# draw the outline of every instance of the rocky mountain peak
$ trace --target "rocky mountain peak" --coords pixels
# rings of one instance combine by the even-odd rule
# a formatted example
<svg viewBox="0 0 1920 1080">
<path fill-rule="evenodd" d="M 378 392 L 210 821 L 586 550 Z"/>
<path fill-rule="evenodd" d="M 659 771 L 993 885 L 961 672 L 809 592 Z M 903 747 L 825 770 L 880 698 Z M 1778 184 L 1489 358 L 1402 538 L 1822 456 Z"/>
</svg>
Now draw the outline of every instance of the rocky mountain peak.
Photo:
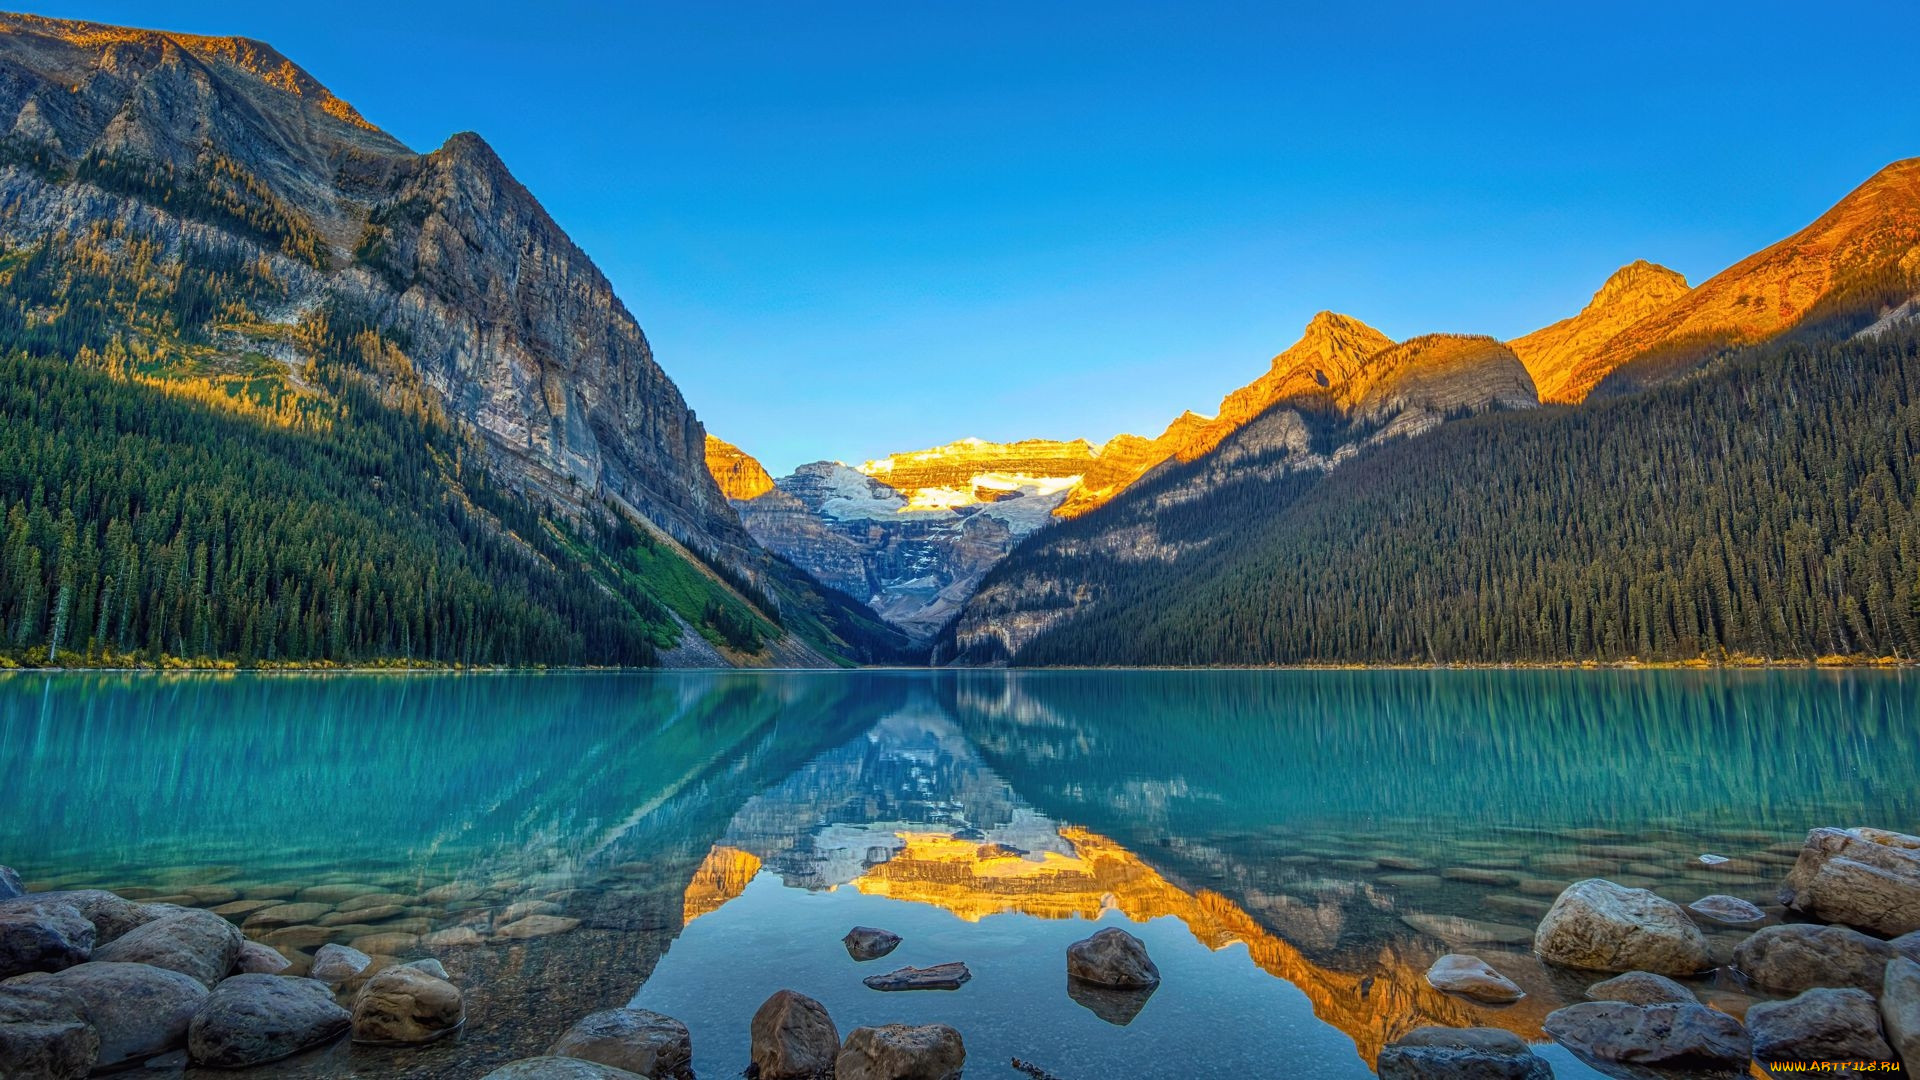
<svg viewBox="0 0 1920 1080">
<path fill-rule="evenodd" d="M 731 500 L 744 500 L 756 498 L 774 489 L 774 480 L 758 461 L 737 447 L 708 433 L 705 438 L 706 460 L 708 470 L 726 497 Z"/>
<path fill-rule="evenodd" d="M 1687 293 L 1690 287 L 1684 275 L 1641 258 L 1615 271 L 1595 294 L 1583 312 L 1601 312 L 1627 308 L 1649 312 L 1670 303 Z"/>
</svg>

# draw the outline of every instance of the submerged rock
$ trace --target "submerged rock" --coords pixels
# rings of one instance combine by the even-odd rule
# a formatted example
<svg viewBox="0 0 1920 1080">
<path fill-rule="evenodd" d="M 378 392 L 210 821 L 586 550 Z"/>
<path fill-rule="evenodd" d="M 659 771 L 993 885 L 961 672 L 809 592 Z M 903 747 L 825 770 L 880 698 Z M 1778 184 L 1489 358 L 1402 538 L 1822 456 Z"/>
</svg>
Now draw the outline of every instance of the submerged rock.
<svg viewBox="0 0 1920 1080">
<path fill-rule="evenodd" d="M 1681 907 L 1647 890 L 1625 887 L 1595 877 L 1573 884 L 1561 893 L 1535 932 L 1535 951 L 1543 960 L 1566 967 L 1610 972 L 1645 971 L 1669 975 L 1695 974 L 1712 966 L 1705 937 Z"/>
<path fill-rule="evenodd" d="M 1622 1002 L 1635 1005 L 1647 1005 L 1665 1003 L 1698 1003 L 1698 997 L 1684 985 L 1664 976 L 1647 972 L 1630 972 L 1594 984 L 1587 989 L 1586 996 L 1589 1000 Z"/>
<path fill-rule="evenodd" d="M 1098 986 L 1120 989 L 1142 989 L 1157 986 L 1161 978 L 1144 945 L 1136 936 L 1116 927 L 1109 927 L 1070 945 L 1067 950 L 1067 970 L 1069 976 Z"/>
<path fill-rule="evenodd" d="M 235 972 L 241 974 L 277 974 L 287 971 L 293 964 L 279 951 L 258 942 L 248 941 L 243 943 L 235 961 Z"/>
<path fill-rule="evenodd" d="M 895 1024 L 876 1027 L 861 1027 L 850 1032 L 836 1060 L 834 1080 L 959 1080 L 965 1061 L 965 1048 L 960 1034 L 952 1027 L 942 1024 L 915 1026 Z"/>
<path fill-rule="evenodd" d="M 920 968 L 909 966 L 890 972 L 865 978 L 862 982 L 871 989 L 886 991 L 930 990 L 955 990 L 971 978 L 970 970 L 962 962 L 951 962 Z"/>
<path fill-rule="evenodd" d="M 1762 928 L 1735 947 L 1731 964 L 1755 984 L 1771 990 L 1793 993 L 1818 987 L 1850 987 L 1879 993 L 1887 963 L 1899 954 L 1895 945 L 1840 926 L 1819 926 L 1808 924 L 1787 924 Z"/>
<path fill-rule="evenodd" d="M 308 974 L 310 979 L 335 987 L 342 985 L 368 969 L 373 959 L 362 951 L 341 944 L 325 944 L 315 952 Z"/>
<path fill-rule="evenodd" d="M 1460 954 L 1446 954 L 1437 959 L 1426 974 L 1427 982 L 1437 989 L 1487 1003 L 1502 1004 L 1514 1002 L 1526 996 L 1519 986 L 1477 957 Z"/>
<path fill-rule="evenodd" d="M 210 911 L 195 909 L 179 909 L 135 928 L 111 942 L 96 949 L 94 958 L 104 962 L 143 963 L 189 975 L 210 989 L 232 971 L 245 938 L 232 923 Z"/>
<path fill-rule="evenodd" d="M 349 1028 L 351 1016 L 335 1002 L 327 986 L 311 979 L 262 974 L 242 974 L 218 984 L 194 1014 L 188 1032 L 188 1052 L 194 1063 L 221 1068 L 237 1068 L 275 1061 L 339 1037 Z"/>
<path fill-rule="evenodd" d="M 855 926 L 842 940 L 849 954 L 854 960 L 863 962 L 882 957 L 893 951 L 902 942 L 900 936 L 884 929 L 861 926 Z"/>
<path fill-rule="evenodd" d="M 542 1056 L 512 1062 L 487 1073 L 481 1080 L 645 1080 L 631 1072 L 582 1059 L 567 1057 Z"/>
<path fill-rule="evenodd" d="M 0 866 L 0 901 L 10 899 L 24 895 L 26 891 L 24 884 L 19 874 L 10 867 Z"/>
<path fill-rule="evenodd" d="M 1858 989 L 1819 988 L 1807 991 L 1790 1000 L 1757 1003 L 1747 1011 L 1746 1022 L 1752 1034 L 1754 1054 L 1760 1061 L 1790 1061 L 1891 1060 L 1894 1053 L 1880 1033 L 1880 1014 L 1872 995 Z"/>
<path fill-rule="evenodd" d="M 1554 1011 L 1545 1018 L 1543 1031 L 1578 1054 L 1601 1061 L 1652 1067 L 1690 1069 L 1744 1068 L 1753 1051 L 1747 1030 L 1736 1019 L 1698 1004 L 1670 1003 L 1640 1006 L 1617 1002 L 1585 1002 Z"/>
<path fill-rule="evenodd" d="M 692 1080 L 690 1035 L 686 1025 L 674 1018 L 645 1009 L 616 1008 L 593 1013 L 574 1024 L 548 1049 L 548 1056 L 576 1058 L 618 1068 L 654 1080 Z"/>
<path fill-rule="evenodd" d="M 86 1001 L 70 991 L 27 983 L 0 987 L 0 1076 L 41 1078 L 45 1080 L 78 1080 L 91 1074 L 100 1051 L 100 1037 L 90 1022 Z"/>
<path fill-rule="evenodd" d="M 1920 1071 L 1920 963 L 1903 956 L 1891 961 L 1886 968 L 1880 1004 L 1883 1028 L 1887 1040 L 1899 1055 L 1909 1071 Z"/>
<path fill-rule="evenodd" d="M 0 902 L 0 914 L 15 912 L 35 912 L 47 907 L 71 906 L 96 927 L 94 946 L 104 945 L 138 926 L 155 918 L 161 912 L 104 890 L 84 889 L 34 893 Z"/>
<path fill-rule="evenodd" d="M 1779 900 L 1789 908 L 1826 922 L 1840 923 L 1892 937 L 1920 930 L 1920 837 L 1872 828 L 1820 828 L 1811 831 L 1779 894 Z"/>
<path fill-rule="evenodd" d="M 1533 1053 L 1524 1041 L 1511 1032 L 1494 1028 L 1466 1028 L 1420 1027 L 1383 1048 L 1377 1060 L 1378 1080 L 1552 1080 L 1553 1074 L 1550 1064 Z"/>
<path fill-rule="evenodd" d="M 183 1046 L 192 1017 L 209 993 L 206 987 L 188 974 L 143 964 L 94 961 L 35 978 L 30 985 L 68 991 L 85 1003 L 89 1018 L 100 1039 L 96 1068 L 102 1070 L 146 1059 Z"/>
<path fill-rule="evenodd" d="M 65 904 L 49 904 L 30 911 L 0 912 L 0 980 L 24 973 L 58 971 L 87 961 L 92 954 L 97 929 L 75 907 Z"/>
<path fill-rule="evenodd" d="M 537 938 L 570 931 L 580 925 L 581 919 L 567 917 L 535 914 L 496 928 L 494 938 L 508 940 Z"/>
<path fill-rule="evenodd" d="M 1751 926 L 1765 920 L 1767 914 L 1754 904 L 1738 898 L 1721 894 L 1715 894 L 1703 897 L 1688 905 L 1688 909 L 1715 922 L 1733 926 Z"/>
<path fill-rule="evenodd" d="M 406 963 L 401 966 L 422 971 L 436 978 L 451 982 L 453 979 L 439 959 L 429 957 L 415 960 Z"/>
<path fill-rule="evenodd" d="M 751 1061 L 761 1080 L 808 1080 L 831 1073 L 840 1048 L 840 1035 L 826 1008 L 816 1000 L 791 990 L 783 989 L 770 996 L 755 1013 L 751 1022 Z"/>
<path fill-rule="evenodd" d="M 457 1029 L 465 1020 L 463 996 L 456 986 L 416 969 L 399 967 L 384 970 L 370 978 L 357 996 L 352 1015 L 353 1038 L 355 1042 L 385 1044 L 415 1044 L 435 1040 Z"/>
</svg>

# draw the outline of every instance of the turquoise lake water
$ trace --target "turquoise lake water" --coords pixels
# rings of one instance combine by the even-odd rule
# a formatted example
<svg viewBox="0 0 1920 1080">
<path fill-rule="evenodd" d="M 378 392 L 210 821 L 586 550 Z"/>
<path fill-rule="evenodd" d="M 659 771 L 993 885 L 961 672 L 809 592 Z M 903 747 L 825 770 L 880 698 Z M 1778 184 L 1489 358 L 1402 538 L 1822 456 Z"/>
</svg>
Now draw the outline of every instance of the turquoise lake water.
<svg viewBox="0 0 1920 1080">
<path fill-rule="evenodd" d="M 790 986 L 824 1001 L 841 1029 L 892 1021 L 953 1023 L 968 1043 L 968 1077 L 1012 1076 L 1016 1055 L 1068 1080 L 1110 1076 L 1307 1075 L 1366 1077 L 1381 1044 L 1421 1024 L 1496 1024 L 1540 1041 L 1539 1020 L 1591 981 L 1542 967 L 1528 953 L 1532 927 L 1561 886 L 1593 875 L 1651 888 L 1680 902 L 1725 892 L 1768 905 L 1807 828 L 1838 823 L 1920 831 L 1920 677 L 1908 672 L 912 672 L 321 676 L 13 675 L 0 679 L 0 855 L 38 887 L 97 886 L 222 909 L 241 922 L 312 889 L 332 911 L 246 927 L 299 962 L 328 939 L 396 956 L 439 955 L 469 994 L 471 1022 L 454 1040 L 410 1052 L 339 1045 L 271 1068 L 271 1076 L 479 1076 L 496 1063 L 539 1052 L 580 1014 L 631 1001 L 689 1023 L 701 1077 L 735 1076 L 747 1063 L 747 1020 L 768 992 Z M 1098 924 L 1124 926 L 1146 941 L 1166 980 L 1147 998 L 1095 998 L 1066 984 L 1063 949 Z M 1495 1009 L 1437 993 L 1423 982 L 1426 965 L 1447 950 L 1478 954 L 1529 990 L 1522 1003 Z M 898 966 L 966 961 L 974 980 L 954 992 L 877 993 L 860 979 Z M 856 923 L 890 928 L 906 939 L 890 957 L 856 964 L 838 941 Z M 1695 982 L 1703 999 L 1738 1014 L 1751 999 L 1726 975 Z M 1549 1045 L 1559 1076 L 1595 1075 Z M 1709 933 L 1723 958 L 1740 933 Z"/>
</svg>

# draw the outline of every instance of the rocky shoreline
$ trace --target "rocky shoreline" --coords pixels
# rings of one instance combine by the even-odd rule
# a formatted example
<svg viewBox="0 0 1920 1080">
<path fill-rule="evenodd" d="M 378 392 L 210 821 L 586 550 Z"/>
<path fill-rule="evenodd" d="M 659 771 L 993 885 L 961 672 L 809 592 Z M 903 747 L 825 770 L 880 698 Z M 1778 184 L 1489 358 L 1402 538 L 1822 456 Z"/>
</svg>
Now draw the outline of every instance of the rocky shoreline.
<svg viewBox="0 0 1920 1080">
<path fill-rule="evenodd" d="M 347 1041 L 404 1054 L 458 1032 L 469 1018 L 469 995 L 441 961 L 408 954 L 565 934 L 580 924 L 552 900 L 523 896 L 482 920 L 446 925 L 420 912 L 486 902 L 490 893 L 450 882 L 412 895 L 379 893 L 358 884 L 318 885 L 241 899 L 230 886 L 200 884 L 131 896 L 100 889 L 29 890 L 16 873 L 0 866 L 0 1076 L 67 1080 L 138 1065 L 244 1070 Z M 1740 898 L 1713 893 L 1682 906 L 1647 889 L 1597 876 L 1565 886 L 1540 918 L 1530 942 L 1535 958 L 1570 978 L 1592 973 L 1585 1000 L 1551 1011 L 1540 1026 L 1545 1035 L 1609 1076 L 1745 1075 L 1753 1063 L 1869 1062 L 1920 1068 L 1920 837 L 1860 826 L 1810 831 L 1778 890 L 1785 921 Z M 944 1024 L 861 1027 L 842 1038 L 823 1005 L 784 989 L 754 1013 L 750 1075 L 765 1080 L 950 1080 L 966 1061 L 962 1032 Z M 678 1020 L 645 1010 L 607 1009 L 580 1018 L 542 1053 L 493 1068 L 486 1080 L 561 1078 L 692 1080 L 692 1035 Z M 1382 1078 L 1548 1077 L 1552 1066 L 1512 1030 L 1427 1026 L 1398 1034 L 1377 1056 Z M 1161 980 L 1139 939 L 1111 926 L 1067 949 L 1068 994 L 1130 1019 Z M 1494 963 L 1463 950 L 1440 956 L 1426 973 L 1432 989 L 1488 1009 L 1508 1008 L 1527 992 Z M 957 989 L 971 977 L 963 962 L 869 976 L 870 988 L 898 991 Z M 1739 1017 L 1685 985 L 1718 967 L 1758 998 Z M 856 926 L 844 941 L 850 956 L 864 962 L 891 953 L 899 938 L 883 930 Z M 1740 933 L 1730 952 L 1709 945 Z"/>
</svg>

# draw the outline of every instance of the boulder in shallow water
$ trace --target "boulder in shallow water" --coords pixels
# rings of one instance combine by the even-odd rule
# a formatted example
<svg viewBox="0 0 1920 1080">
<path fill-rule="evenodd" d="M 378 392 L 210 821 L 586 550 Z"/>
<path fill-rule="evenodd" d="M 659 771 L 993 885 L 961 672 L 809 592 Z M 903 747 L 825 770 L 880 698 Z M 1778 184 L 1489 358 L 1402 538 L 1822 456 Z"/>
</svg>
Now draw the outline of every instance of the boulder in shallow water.
<svg viewBox="0 0 1920 1080">
<path fill-rule="evenodd" d="M 1781 904 L 1821 921 L 1844 924 L 1889 937 L 1920 930 L 1920 837 L 1872 828 L 1822 828 L 1811 830 L 1779 894 Z"/>
<path fill-rule="evenodd" d="M 211 911 L 195 909 L 178 909 L 137 927 L 94 951 L 94 959 L 105 962 L 143 963 L 189 975 L 210 989 L 231 971 L 246 939 L 232 923 Z"/>
<path fill-rule="evenodd" d="M 354 1042 L 382 1044 L 416 1044 L 435 1040 L 459 1028 L 465 1020 L 463 995 L 455 985 L 414 968 L 394 967 L 380 972 L 367 981 L 356 998 L 351 1019 Z"/>
<path fill-rule="evenodd" d="M 24 973 L 57 971 L 87 961 L 92 953 L 97 929 L 76 908 L 65 904 L 51 904 L 27 911 L 0 912 L 0 980 Z"/>
<path fill-rule="evenodd" d="M 1741 927 L 1753 926 L 1765 920 L 1767 914 L 1757 906 L 1745 900 L 1722 894 L 1716 894 L 1703 897 L 1688 905 L 1689 910 L 1714 922 L 1727 925 Z"/>
<path fill-rule="evenodd" d="M 831 1073 L 840 1048 L 840 1035 L 826 1008 L 816 1000 L 784 988 L 771 996 L 756 1010 L 751 1022 L 751 1062 L 761 1080 L 808 1080 Z"/>
<path fill-rule="evenodd" d="M 441 962 L 435 958 L 424 958 L 407 962 L 403 966 L 419 970 L 440 979 L 451 982 L 452 977 Z"/>
<path fill-rule="evenodd" d="M 183 1047 L 192 1017 L 210 991 L 190 975 L 144 964 L 94 961 L 36 977 L 30 985 L 68 991 L 83 1001 L 100 1042 L 96 1068 L 103 1071 L 125 1064 L 139 1061 Z"/>
<path fill-rule="evenodd" d="M 1161 976 L 1142 942 L 1129 932 L 1116 927 L 1108 927 L 1070 945 L 1067 950 L 1067 970 L 1069 976 L 1095 985 L 1118 989 L 1142 989 L 1159 985 Z"/>
<path fill-rule="evenodd" d="M 372 964 L 372 958 L 364 952 L 341 944 L 331 943 L 321 946 L 315 953 L 308 974 L 310 979 L 335 987 L 341 986 L 366 970 Z"/>
<path fill-rule="evenodd" d="M 236 958 L 234 971 L 238 974 L 279 974 L 288 970 L 293 965 L 288 958 L 273 948 L 257 942 L 246 941 L 242 945 Z"/>
<path fill-rule="evenodd" d="M 1872 995 L 1858 989 L 1819 988 L 1807 991 L 1789 1000 L 1756 1003 L 1746 1012 L 1746 1023 L 1752 1035 L 1754 1056 L 1759 1060 L 1801 1062 L 1855 1060 L 1889 1061 L 1894 1055 L 1881 1033 L 1879 1010 Z"/>
<path fill-rule="evenodd" d="M 1704 935 L 1679 906 L 1647 890 L 1626 887 L 1594 877 L 1574 884 L 1561 893 L 1535 932 L 1535 951 L 1543 960 L 1565 967 L 1610 972 L 1645 971 L 1669 975 L 1689 975 L 1713 967 Z"/>
<path fill-rule="evenodd" d="M 893 951 L 902 942 L 900 936 L 884 929 L 861 926 L 856 926 L 845 935 L 843 943 L 849 954 L 854 960 L 863 962 L 883 957 Z"/>
<path fill-rule="evenodd" d="M 1542 1029 L 1558 1042 L 1584 1057 L 1605 1062 L 1673 1069 L 1701 1069 L 1744 1068 L 1753 1051 L 1748 1031 L 1734 1018 L 1699 1004 L 1669 1003 L 1642 1006 L 1610 1001 L 1581 1003 L 1557 1010 L 1547 1015 Z"/>
<path fill-rule="evenodd" d="M 100 1051 L 100 1038 L 90 1021 L 85 1001 L 69 991 L 27 983 L 0 987 L 0 1076 L 60 1080 L 78 1080 L 91 1074 Z"/>
<path fill-rule="evenodd" d="M 1480 1002 L 1495 1004 L 1511 1003 L 1525 996 L 1520 987 L 1478 957 L 1461 954 L 1446 954 L 1437 959 L 1425 975 L 1431 986 L 1445 992 L 1458 994 Z"/>
<path fill-rule="evenodd" d="M 970 969 L 962 962 L 950 962 L 922 968 L 907 966 L 888 973 L 866 977 L 863 982 L 868 988 L 883 991 L 940 990 L 955 990 L 971 979 Z"/>
<path fill-rule="evenodd" d="M 1793 993 L 1819 987 L 1849 987 L 1879 993 L 1886 966 L 1899 953 L 1895 945 L 1845 927 L 1804 924 L 1786 924 L 1762 928 L 1735 947 L 1732 956 L 1732 966 L 1757 985 L 1773 991 Z"/>
<path fill-rule="evenodd" d="M 543 1056 L 516 1061 L 500 1067 L 485 1075 L 481 1080 L 644 1080 L 633 1073 L 598 1063 L 570 1057 Z"/>
<path fill-rule="evenodd" d="M 615 1008 L 593 1013 L 574 1024 L 548 1049 L 548 1056 L 577 1058 L 617 1068 L 655 1080 L 691 1080 L 691 1039 L 685 1024 L 669 1016 L 643 1009 Z"/>
<path fill-rule="evenodd" d="M 1900 1056 L 1908 1071 L 1920 1071 L 1920 964 L 1902 955 L 1887 965 L 1880 1002 L 1883 1031 L 1889 1044 Z"/>
<path fill-rule="evenodd" d="M 1377 1061 L 1378 1080 L 1552 1080 L 1553 1072 L 1548 1062 L 1534 1054 L 1525 1042 L 1512 1032 L 1494 1028 L 1466 1028 L 1420 1027 L 1383 1048 Z"/>
<path fill-rule="evenodd" d="M 219 983 L 195 1013 L 188 1031 L 188 1052 L 194 1063 L 220 1068 L 239 1068 L 278 1060 L 337 1038 L 348 1029 L 352 1017 L 336 1003 L 328 987 L 311 979 L 263 974 L 242 974 Z"/>
<path fill-rule="evenodd" d="M 0 900 L 6 900 L 24 895 L 26 891 L 24 884 L 19 874 L 10 867 L 0 866 Z"/>
<path fill-rule="evenodd" d="M 1589 1000 L 1622 1002 L 1635 1005 L 1647 1005 L 1665 1003 L 1698 1003 L 1697 996 L 1685 986 L 1665 976 L 1647 972 L 1630 972 L 1594 984 L 1587 989 L 1586 996 Z"/>
<path fill-rule="evenodd" d="M 560 916 L 536 914 L 526 916 L 516 921 L 497 927 L 494 932 L 494 938 L 510 940 L 537 938 L 570 931 L 580 925 L 581 919 Z"/>
<path fill-rule="evenodd" d="M 94 946 L 104 945 L 138 926 L 155 918 L 163 909 L 149 908 L 105 890 L 86 889 L 31 893 L 9 900 L 0 901 L 0 913 L 37 911 L 46 906 L 71 906 L 96 927 Z"/>
<path fill-rule="evenodd" d="M 854 1029 L 848 1036 L 836 1060 L 834 1080 L 959 1080 L 965 1061 L 965 1048 L 960 1034 L 952 1027 L 942 1024 L 916 1026 L 893 1024 Z"/>
</svg>

